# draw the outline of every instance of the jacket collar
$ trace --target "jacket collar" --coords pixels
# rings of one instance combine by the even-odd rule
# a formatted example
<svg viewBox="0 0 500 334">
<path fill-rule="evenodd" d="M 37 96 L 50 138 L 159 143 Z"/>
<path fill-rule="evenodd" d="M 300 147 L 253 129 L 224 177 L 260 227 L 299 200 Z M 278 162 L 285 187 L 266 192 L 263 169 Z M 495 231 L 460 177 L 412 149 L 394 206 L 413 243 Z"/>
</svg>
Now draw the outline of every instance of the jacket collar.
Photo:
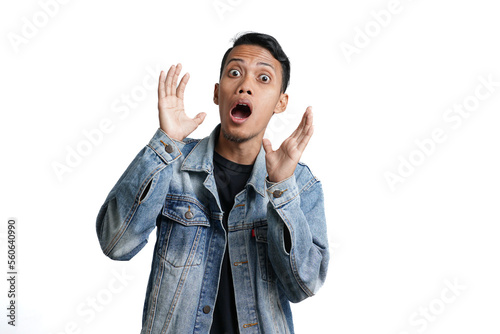
<svg viewBox="0 0 500 334">
<path fill-rule="evenodd" d="M 199 172 L 204 171 L 209 174 L 213 174 L 213 156 L 216 141 L 219 135 L 221 125 L 219 123 L 212 132 L 209 137 L 206 137 L 199 141 L 186 157 L 182 163 L 181 170 Z M 252 186 L 256 192 L 260 194 L 262 197 L 266 197 L 266 184 L 265 180 L 267 176 L 267 173 L 265 159 L 265 151 L 262 144 L 259 153 L 255 161 L 253 169 L 248 181 L 247 182 L 247 186 Z"/>
</svg>

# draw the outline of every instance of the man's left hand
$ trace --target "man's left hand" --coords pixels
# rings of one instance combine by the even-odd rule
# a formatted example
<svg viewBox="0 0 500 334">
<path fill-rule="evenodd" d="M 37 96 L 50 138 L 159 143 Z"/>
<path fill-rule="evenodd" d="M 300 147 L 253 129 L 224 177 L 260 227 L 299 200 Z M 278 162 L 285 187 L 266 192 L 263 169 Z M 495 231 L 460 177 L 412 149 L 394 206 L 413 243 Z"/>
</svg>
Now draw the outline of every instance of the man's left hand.
<svg viewBox="0 0 500 334">
<path fill-rule="evenodd" d="M 312 107 L 308 107 L 305 112 L 299 125 L 295 131 L 281 145 L 278 150 L 273 151 L 271 142 L 267 139 L 263 139 L 263 146 L 266 153 L 266 166 L 270 182 L 280 182 L 291 176 L 294 172 L 298 162 L 313 133 L 313 120 Z"/>
</svg>

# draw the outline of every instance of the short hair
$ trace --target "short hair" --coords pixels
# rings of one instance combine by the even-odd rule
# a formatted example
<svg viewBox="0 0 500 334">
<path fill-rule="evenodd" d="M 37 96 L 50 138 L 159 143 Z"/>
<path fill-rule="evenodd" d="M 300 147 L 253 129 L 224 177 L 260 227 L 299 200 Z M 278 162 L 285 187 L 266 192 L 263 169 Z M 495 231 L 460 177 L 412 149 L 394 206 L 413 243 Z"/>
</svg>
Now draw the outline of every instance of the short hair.
<svg viewBox="0 0 500 334">
<path fill-rule="evenodd" d="M 284 93 L 289 84 L 290 76 L 290 62 L 286 54 L 285 54 L 277 40 L 272 36 L 265 34 L 253 32 L 248 32 L 236 37 L 233 41 L 233 46 L 228 49 L 224 55 L 221 64 L 219 81 L 222 77 L 223 71 L 228 55 L 234 47 L 241 45 L 256 45 L 264 48 L 269 51 L 274 58 L 280 62 L 282 70 L 282 81 L 281 92 Z"/>
</svg>

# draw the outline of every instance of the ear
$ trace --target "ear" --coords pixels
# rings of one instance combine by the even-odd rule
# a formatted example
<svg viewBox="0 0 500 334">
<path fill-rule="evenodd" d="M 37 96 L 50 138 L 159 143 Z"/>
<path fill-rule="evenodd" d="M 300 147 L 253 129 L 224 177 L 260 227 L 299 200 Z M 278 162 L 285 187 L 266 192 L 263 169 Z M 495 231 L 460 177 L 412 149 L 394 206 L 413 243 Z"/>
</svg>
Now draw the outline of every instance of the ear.
<svg viewBox="0 0 500 334">
<path fill-rule="evenodd" d="M 274 109 L 274 113 L 280 113 L 285 111 L 288 103 L 288 94 L 285 93 L 281 93 L 280 98 Z"/>
<path fill-rule="evenodd" d="M 218 98 L 219 88 L 219 84 L 217 83 L 215 83 L 214 92 L 214 96 L 213 100 L 216 105 L 220 104 L 219 103 Z"/>
</svg>

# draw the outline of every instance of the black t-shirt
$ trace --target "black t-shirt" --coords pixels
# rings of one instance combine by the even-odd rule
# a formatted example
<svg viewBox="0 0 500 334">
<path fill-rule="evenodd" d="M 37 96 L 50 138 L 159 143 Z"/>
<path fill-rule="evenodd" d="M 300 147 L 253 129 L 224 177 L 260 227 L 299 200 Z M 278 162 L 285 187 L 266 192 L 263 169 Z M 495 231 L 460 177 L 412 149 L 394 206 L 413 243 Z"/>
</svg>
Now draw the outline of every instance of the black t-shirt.
<svg viewBox="0 0 500 334">
<path fill-rule="evenodd" d="M 228 215 L 234 204 L 234 199 L 237 194 L 243 190 L 253 169 L 253 165 L 243 165 L 235 163 L 226 159 L 214 151 L 214 174 L 220 201 L 224 213 L 223 218 L 223 224 L 227 234 L 228 224 Z M 218 293 L 215 307 L 213 315 L 213 321 L 210 334 L 237 334 L 239 333 L 233 283 L 230 264 L 228 246 L 226 246 L 226 250 L 224 256 L 222 266 Z"/>
</svg>

